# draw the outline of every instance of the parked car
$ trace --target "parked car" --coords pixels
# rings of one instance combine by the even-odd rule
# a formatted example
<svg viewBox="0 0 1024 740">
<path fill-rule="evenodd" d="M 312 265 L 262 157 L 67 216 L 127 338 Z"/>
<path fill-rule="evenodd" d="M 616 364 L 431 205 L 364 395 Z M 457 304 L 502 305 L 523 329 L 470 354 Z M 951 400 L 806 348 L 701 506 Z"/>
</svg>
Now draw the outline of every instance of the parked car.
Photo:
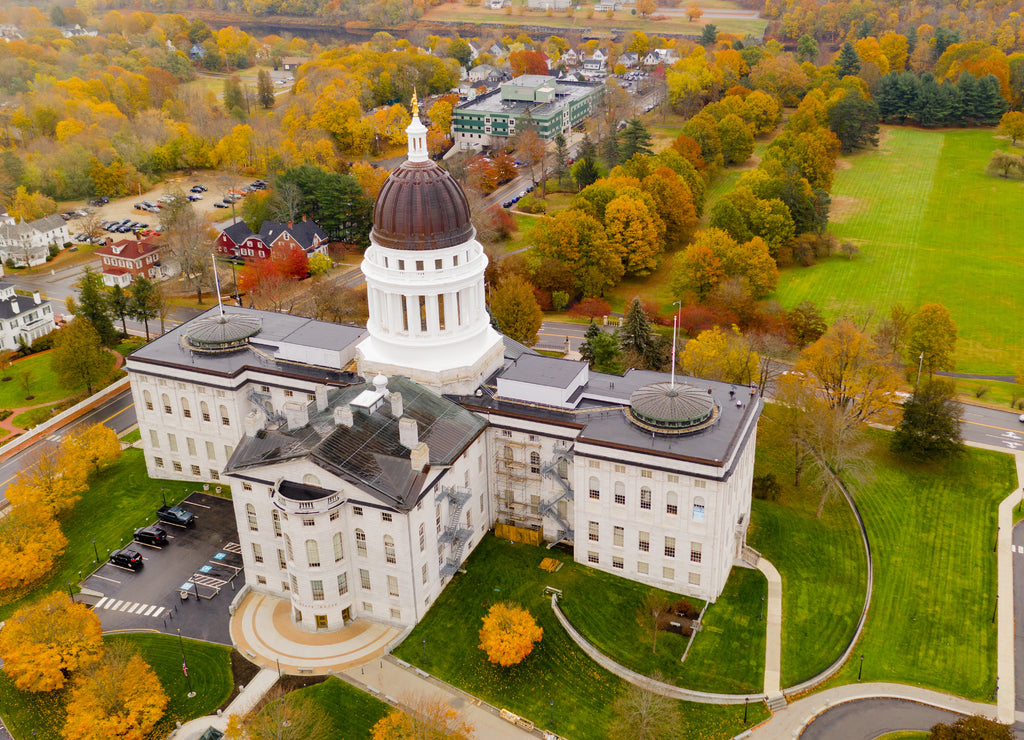
<svg viewBox="0 0 1024 740">
<path fill-rule="evenodd" d="M 166 530 L 155 524 L 136 530 L 134 534 L 134 540 L 146 544 L 157 546 L 167 545 L 168 539 Z"/>
<path fill-rule="evenodd" d="M 229 204 L 222 202 L 218 201 L 213 204 L 214 208 L 216 208 L 225 209 L 230 207 Z"/>
<path fill-rule="evenodd" d="M 186 196 L 188 201 L 192 202 L 196 202 L 202 200 L 202 196 L 197 194 L 190 194 Z"/>
<path fill-rule="evenodd" d="M 156 513 L 158 518 L 162 521 L 175 526 L 184 527 L 193 527 L 195 522 L 195 515 L 179 506 L 163 507 L 159 508 Z"/>
<path fill-rule="evenodd" d="M 91 206 L 100 207 L 109 203 L 109 198 L 105 196 L 101 196 L 87 202 Z"/>
<path fill-rule="evenodd" d="M 143 560 L 141 555 L 138 551 L 128 548 L 113 551 L 109 557 L 109 562 L 116 566 L 137 571 L 143 566 Z"/>
<path fill-rule="evenodd" d="M 201 184 L 197 184 L 191 188 L 191 192 L 197 193 L 202 192 L 207 192 L 208 188 Z"/>
</svg>

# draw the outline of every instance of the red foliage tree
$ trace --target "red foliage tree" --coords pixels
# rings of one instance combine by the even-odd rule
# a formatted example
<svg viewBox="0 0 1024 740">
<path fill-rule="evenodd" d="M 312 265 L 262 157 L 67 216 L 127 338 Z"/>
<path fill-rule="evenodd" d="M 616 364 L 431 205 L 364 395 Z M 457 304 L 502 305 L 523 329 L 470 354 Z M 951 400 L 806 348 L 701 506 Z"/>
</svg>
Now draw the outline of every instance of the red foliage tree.
<svg viewBox="0 0 1024 740">
<path fill-rule="evenodd" d="M 497 172 L 492 162 L 485 157 L 479 156 L 472 159 L 467 166 L 469 184 L 485 194 L 491 193 L 498 186 L 498 179 Z"/>
<path fill-rule="evenodd" d="M 273 264 L 273 268 L 281 275 L 287 278 L 299 279 L 307 277 L 309 273 L 309 261 L 308 256 L 302 248 L 294 244 L 276 245 L 271 253 L 270 260 Z"/>
<path fill-rule="evenodd" d="M 515 178 L 517 173 L 514 156 L 507 152 L 501 151 L 494 155 L 491 160 L 499 183 L 505 183 Z"/>
<path fill-rule="evenodd" d="M 610 314 L 611 308 L 609 302 L 603 299 L 594 297 L 590 297 L 584 299 L 575 305 L 570 311 L 571 314 L 592 319 Z"/>
<path fill-rule="evenodd" d="M 549 73 L 545 55 L 539 51 L 527 50 L 512 52 L 509 57 L 509 62 L 512 68 L 513 77 L 526 74 L 539 75 L 548 75 Z"/>
</svg>

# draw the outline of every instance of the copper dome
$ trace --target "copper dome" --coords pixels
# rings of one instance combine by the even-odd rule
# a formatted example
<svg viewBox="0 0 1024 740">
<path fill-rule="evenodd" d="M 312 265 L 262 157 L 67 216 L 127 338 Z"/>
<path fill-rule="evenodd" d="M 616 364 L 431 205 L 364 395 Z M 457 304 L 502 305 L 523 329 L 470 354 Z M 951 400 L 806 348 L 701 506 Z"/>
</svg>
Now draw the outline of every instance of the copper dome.
<svg viewBox="0 0 1024 740">
<path fill-rule="evenodd" d="M 469 204 L 461 188 L 443 168 L 431 161 L 421 162 L 406 161 L 390 174 L 378 194 L 374 208 L 374 222 L 371 237 L 374 242 L 384 247 L 403 250 L 429 250 L 461 245 L 474 238 L 475 231 L 471 223 Z"/>
</svg>

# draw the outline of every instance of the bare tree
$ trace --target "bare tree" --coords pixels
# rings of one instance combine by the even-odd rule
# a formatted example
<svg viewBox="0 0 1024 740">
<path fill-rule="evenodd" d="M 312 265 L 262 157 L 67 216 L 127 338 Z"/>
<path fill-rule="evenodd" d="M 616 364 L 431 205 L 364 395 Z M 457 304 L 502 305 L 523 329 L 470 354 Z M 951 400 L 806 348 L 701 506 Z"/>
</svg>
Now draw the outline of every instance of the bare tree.
<svg viewBox="0 0 1024 740">
<path fill-rule="evenodd" d="M 161 213 L 161 221 L 164 227 L 169 247 L 177 262 L 183 279 L 196 294 L 197 302 L 202 305 L 203 288 L 212 284 L 212 256 L 214 252 L 217 235 L 209 222 L 198 213 L 182 193 L 177 192 Z"/>
<path fill-rule="evenodd" d="M 396 709 L 377 722 L 372 729 L 372 740 L 390 740 L 394 738 L 408 738 L 418 740 L 470 740 L 474 735 L 474 729 L 465 719 L 464 712 L 452 706 L 439 694 L 425 695 L 413 694 L 401 697 L 401 705 L 406 709 Z"/>
<path fill-rule="evenodd" d="M 610 728 L 610 736 L 615 740 L 667 740 L 678 736 L 681 719 L 677 701 L 652 691 L 647 687 L 629 684 L 625 692 L 616 699 L 612 706 L 613 719 Z M 662 676 L 656 672 L 651 678 L 655 681 L 662 681 Z"/>
<path fill-rule="evenodd" d="M 283 221 L 296 221 L 301 218 L 303 197 L 301 190 L 297 184 L 291 181 L 286 181 L 276 188 L 276 193 L 279 204 L 278 210 L 276 216 Z"/>
<path fill-rule="evenodd" d="M 665 600 L 655 592 L 651 591 L 645 596 L 637 612 L 637 622 L 652 641 L 652 654 L 656 651 L 657 636 L 661 614 L 666 608 Z"/>
<path fill-rule="evenodd" d="M 752 350 L 758 353 L 757 382 L 760 396 L 764 397 L 767 389 L 774 383 L 787 366 L 780 360 L 791 352 L 791 346 L 785 338 L 776 333 L 753 333 L 748 336 Z"/>
</svg>

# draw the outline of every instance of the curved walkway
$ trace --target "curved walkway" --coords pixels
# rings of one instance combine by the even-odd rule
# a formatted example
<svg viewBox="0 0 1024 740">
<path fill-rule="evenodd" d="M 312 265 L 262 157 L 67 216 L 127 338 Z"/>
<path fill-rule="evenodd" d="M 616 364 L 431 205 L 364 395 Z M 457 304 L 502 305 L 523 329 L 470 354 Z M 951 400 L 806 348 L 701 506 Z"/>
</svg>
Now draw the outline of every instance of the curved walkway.
<svg viewBox="0 0 1024 740">
<path fill-rule="evenodd" d="M 843 703 L 832 707 L 809 724 L 800 736 L 802 740 L 830 740 L 839 736 L 847 740 L 872 740 L 888 733 L 918 730 L 926 731 L 938 723 L 949 724 L 956 721 L 961 715 L 951 711 L 900 699 L 879 699 L 875 698 Z"/>
</svg>

